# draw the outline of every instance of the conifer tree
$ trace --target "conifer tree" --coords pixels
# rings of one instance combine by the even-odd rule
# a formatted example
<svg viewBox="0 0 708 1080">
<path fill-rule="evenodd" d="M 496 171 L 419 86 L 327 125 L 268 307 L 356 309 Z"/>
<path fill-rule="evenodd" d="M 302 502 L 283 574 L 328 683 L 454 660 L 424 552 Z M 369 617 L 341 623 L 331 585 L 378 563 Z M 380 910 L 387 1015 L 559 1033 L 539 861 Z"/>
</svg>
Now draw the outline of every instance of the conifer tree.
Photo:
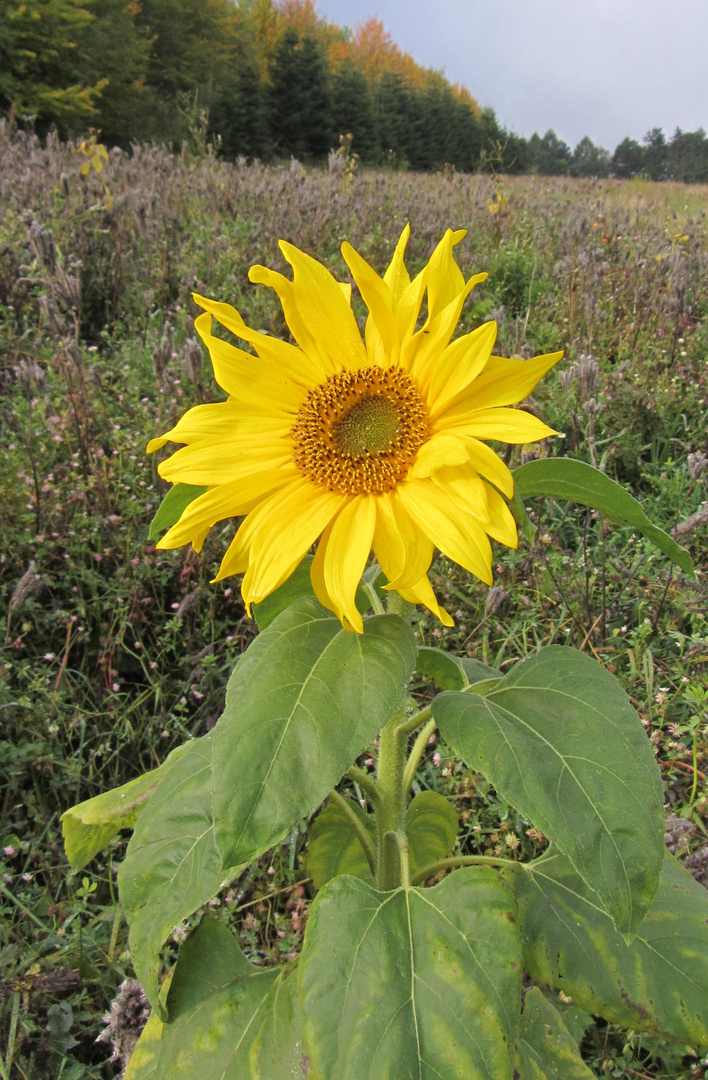
<svg viewBox="0 0 708 1080">
<path fill-rule="evenodd" d="M 291 27 L 285 31 L 276 49 L 270 72 L 269 101 L 269 121 L 276 152 L 281 155 L 293 155 L 304 162 L 324 158 L 334 141 L 331 122 L 331 103 L 325 61 L 320 47 L 311 35 L 301 36 Z"/>
</svg>

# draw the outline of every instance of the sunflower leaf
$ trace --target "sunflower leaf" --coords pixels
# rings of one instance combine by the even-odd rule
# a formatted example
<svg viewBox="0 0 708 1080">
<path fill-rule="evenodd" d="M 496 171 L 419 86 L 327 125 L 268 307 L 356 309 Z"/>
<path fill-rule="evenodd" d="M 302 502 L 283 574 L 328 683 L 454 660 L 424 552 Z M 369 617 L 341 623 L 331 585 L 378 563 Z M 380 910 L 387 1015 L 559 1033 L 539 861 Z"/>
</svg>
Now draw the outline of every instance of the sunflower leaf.
<svg viewBox="0 0 708 1080">
<path fill-rule="evenodd" d="M 501 672 L 473 658 L 456 656 L 439 649 L 428 646 L 420 646 L 417 652 L 416 669 L 419 673 L 432 679 L 437 686 L 444 690 L 462 690 L 478 682 L 501 677 Z"/>
<path fill-rule="evenodd" d="M 516 1072 L 519 1080 L 593 1080 L 593 1075 L 581 1058 L 578 1045 L 564 1023 L 561 1015 L 551 1002 L 546 999 L 538 987 L 533 987 L 525 994 L 524 1009 L 517 1043 Z"/>
<path fill-rule="evenodd" d="M 177 483 L 166 494 L 152 520 L 148 535 L 148 541 L 154 541 L 159 537 L 160 533 L 172 527 L 177 522 L 188 505 L 208 489 L 203 486 L 199 486 L 182 483 Z"/>
<path fill-rule="evenodd" d="M 161 949 L 176 925 L 213 897 L 222 885 L 236 877 L 244 867 L 235 865 L 223 870 L 215 840 L 212 813 L 212 734 L 192 742 L 155 791 L 138 820 L 119 874 L 120 897 L 130 928 L 130 947 L 136 974 L 149 1000 L 161 1019 L 165 1019 L 163 1006 L 158 997 L 158 979 Z"/>
<path fill-rule="evenodd" d="M 308 830 L 308 844 L 306 862 L 307 873 L 312 879 L 314 887 L 318 890 L 332 878 L 342 874 L 348 874 L 373 884 L 373 878 L 363 848 L 348 815 L 334 802 L 328 802 Z M 350 799 L 351 811 L 356 814 L 375 840 L 375 820 Z"/>
<path fill-rule="evenodd" d="M 657 894 L 631 945 L 627 945 L 606 914 L 599 909 L 593 891 L 580 879 L 567 859 L 560 854 L 519 866 L 517 887 L 524 944 L 524 968 L 538 981 L 561 990 L 582 1008 L 615 1023 L 654 1035 L 701 1046 L 708 1046 L 708 894 L 670 854 L 666 853 Z"/>
<path fill-rule="evenodd" d="M 361 1080 L 414 1077 L 418 1080 L 453 1080 L 470 1075 L 483 1080 L 511 1080 L 521 992 L 521 944 L 513 894 L 504 875 L 488 867 L 457 870 L 433 888 L 378 892 L 365 882 L 344 875 L 333 879 L 318 894 L 311 909 L 298 970 L 304 1037 L 316 1070 L 324 1076 Z"/>
<path fill-rule="evenodd" d="M 132 780 L 118 788 L 103 793 L 72 807 L 63 814 L 61 820 L 66 853 L 73 872 L 79 871 L 123 829 L 133 828 L 144 806 L 164 778 L 184 752 L 189 744 L 174 749 L 162 765 Z"/>
<path fill-rule="evenodd" d="M 367 618 L 363 636 L 346 632 L 338 620 L 312 599 L 301 599 L 290 605 L 252 642 L 229 681 L 224 713 L 214 728 L 214 817 L 217 842 L 225 866 L 252 860 L 276 842 L 319 803 L 398 707 L 415 661 L 415 640 L 410 626 L 395 614 Z"/>
<path fill-rule="evenodd" d="M 180 950 L 167 1000 L 170 1023 L 151 1033 L 143 1053 L 143 1035 L 134 1052 L 140 1066 L 126 1074 L 132 1080 L 146 1080 L 155 1076 L 186 1080 L 199 1076 L 203 1080 L 239 1080 L 243 1077 L 308 1076 L 315 1080 L 302 1039 L 297 996 L 297 975 L 278 969 L 258 969 L 247 961 L 231 932 L 215 919 L 206 918 Z"/>
<path fill-rule="evenodd" d="M 573 649 L 550 645 L 517 665 L 498 684 L 481 695 L 467 692 L 443 693 L 433 700 L 432 711 L 445 741 L 472 768 L 480 771 L 511 804 L 545 833 L 570 860 L 622 933 L 634 934 L 656 893 L 663 855 L 663 787 L 650 744 L 637 715 L 618 682 L 595 661 Z"/>
<path fill-rule="evenodd" d="M 691 578 L 695 576 L 690 554 L 668 534 L 651 522 L 635 499 L 617 483 L 587 463 L 566 458 L 546 458 L 529 462 L 513 472 L 515 492 L 518 497 L 546 496 L 567 500 L 601 511 L 614 523 L 633 526 Z"/>
</svg>

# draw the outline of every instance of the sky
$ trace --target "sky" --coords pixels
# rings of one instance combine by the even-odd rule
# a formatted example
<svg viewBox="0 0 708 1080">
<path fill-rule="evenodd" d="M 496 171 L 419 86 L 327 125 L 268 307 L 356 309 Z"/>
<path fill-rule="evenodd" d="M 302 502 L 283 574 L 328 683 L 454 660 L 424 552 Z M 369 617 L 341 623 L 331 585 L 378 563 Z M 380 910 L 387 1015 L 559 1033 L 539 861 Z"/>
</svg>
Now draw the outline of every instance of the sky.
<svg viewBox="0 0 708 1080">
<path fill-rule="evenodd" d="M 381 20 L 397 45 L 423 66 L 442 70 L 449 81 L 463 83 L 482 106 L 491 106 L 502 126 L 526 137 L 552 129 L 573 148 L 586 134 L 597 144 L 611 151 L 628 135 L 639 142 L 652 127 L 661 127 L 669 138 L 677 126 L 686 132 L 708 127 L 708 0 L 566 0 L 315 0 L 317 11 L 336 25 L 353 27 L 371 15 Z"/>
</svg>

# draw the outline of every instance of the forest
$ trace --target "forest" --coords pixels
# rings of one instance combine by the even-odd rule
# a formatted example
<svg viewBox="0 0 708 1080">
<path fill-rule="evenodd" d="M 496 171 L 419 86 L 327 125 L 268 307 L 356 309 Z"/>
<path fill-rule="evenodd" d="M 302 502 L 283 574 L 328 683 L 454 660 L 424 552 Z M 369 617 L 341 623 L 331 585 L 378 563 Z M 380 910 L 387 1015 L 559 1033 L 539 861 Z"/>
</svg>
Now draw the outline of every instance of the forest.
<svg viewBox="0 0 708 1080">
<path fill-rule="evenodd" d="M 43 135 L 53 128 L 63 137 L 81 136 L 93 129 L 105 145 L 124 148 L 149 141 L 203 146 L 226 160 L 326 162 L 344 139 L 349 164 L 417 171 L 478 171 L 599 178 L 643 176 L 654 181 L 708 182 L 708 140 L 704 131 L 666 133 L 655 127 L 641 141 L 627 136 L 612 153 L 585 137 L 573 149 L 552 130 L 525 138 L 500 126 L 492 107 L 483 107 L 465 86 L 451 84 L 440 71 L 422 67 L 396 45 L 380 20 L 371 17 L 352 29 L 339 27 L 322 18 L 310 0 L 0 0 L 0 112 L 11 112 L 16 122 Z"/>
</svg>

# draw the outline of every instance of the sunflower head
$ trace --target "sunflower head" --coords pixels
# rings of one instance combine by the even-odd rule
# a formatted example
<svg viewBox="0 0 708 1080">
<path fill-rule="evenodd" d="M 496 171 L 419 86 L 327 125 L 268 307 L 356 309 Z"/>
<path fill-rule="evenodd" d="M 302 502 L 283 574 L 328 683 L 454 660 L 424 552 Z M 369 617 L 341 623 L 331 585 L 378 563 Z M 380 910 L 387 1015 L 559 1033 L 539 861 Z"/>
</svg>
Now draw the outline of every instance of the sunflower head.
<svg viewBox="0 0 708 1080">
<path fill-rule="evenodd" d="M 383 278 L 347 243 L 342 246 L 345 261 L 369 311 L 363 342 L 350 303 L 350 286 L 339 284 L 319 262 L 282 240 L 281 251 L 293 270 L 293 280 L 262 266 L 252 267 L 250 279 L 276 290 L 294 343 L 285 342 L 249 328 L 233 306 L 194 295 L 203 312 L 195 321 L 227 400 L 190 409 L 170 432 L 149 442 L 149 452 L 171 441 L 184 445 L 158 466 L 164 480 L 205 487 L 157 545 L 169 549 L 191 542 L 198 551 L 211 527 L 226 518 L 243 518 L 224 556 L 216 580 L 243 572 L 242 593 L 248 609 L 283 584 L 316 543 L 310 578 L 317 598 L 351 630 L 364 631 L 355 602 L 356 590 L 372 550 L 391 588 L 409 602 L 425 604 L 447 626 L 453 621 L 438 604 L 427 576 L 435 548 L 488 584 L 492 582 L 490 538 L 515 548 L 517 529 L 506 501 L 513 493 L 512 475 L 488 442 L 529 443 L 555 433 L 531 413 L 513 408 L 563 354 L 544 355 L 525 362 L 492 355 L 497 326 L 490 322 L 463 336 L 453 337 L 464 301 L 485 273 L 466 280 L 454 259 L 454 248 L 465 232 L 448 230 L 419 274 L 411 279 L 403 259 L 410 229 L 406 226 Z M 212 319 L 253 350 L 247 351 L 212 334 Z"/>
</svg>

